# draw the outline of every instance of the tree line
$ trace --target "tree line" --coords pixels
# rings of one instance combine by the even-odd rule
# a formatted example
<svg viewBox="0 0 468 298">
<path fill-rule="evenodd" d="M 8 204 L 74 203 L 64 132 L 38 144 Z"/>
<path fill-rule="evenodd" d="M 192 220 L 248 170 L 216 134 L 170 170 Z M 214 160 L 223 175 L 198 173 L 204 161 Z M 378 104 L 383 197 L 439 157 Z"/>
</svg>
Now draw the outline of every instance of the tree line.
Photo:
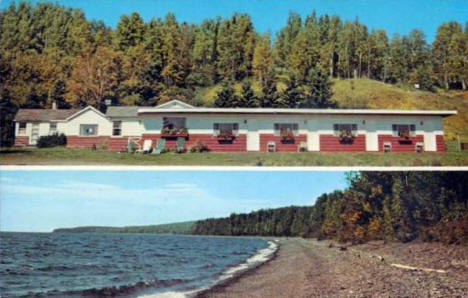
<svg viewBox="0 0 468 298">
<path fill-rule="evenodd" d="M 439 25 L 434 43 L 428 44 L 421 30 L 414 30 L 408 35 L 388 37 L 385 30 L 370 30 L 358 20 L 346 21 L 337 16 L 317 15 L 313 12 L 304 18 L 292 12 L 285 25 L 273 39 L 269 33 L 261 34 L 256 31 L 249 15 L 236 13 L 228 18 L 207 19 L 200 24 L 179 23 L 172 13 L 145 22 L 138 13 L 122 16 L 114 29 L 107 26 L 101 21 L 88 21 L 81 10 L 50 3 L 30 4 L 26 2 L 13 3 L 0 13 L 0 121 L 4 145 L 12 141 L 12 118 L 18 108 L 48 108 L 54 100 L 60 108 L 78 107 L 92 105 L 104 111 L 106 99 L 117 105 L 135 105 L 150 106 L 173 99 L 179 99 L 195 105 L 204 104 L 196 95 L 196 89 L 222 84 L 215 101 L 215 106 L 244 107 L 328 107 L 337 105 L 331 99 L 329 78 L 357 78 L 364 77 L 390 83 L 419 84 L 422 89 L 431 90 L 435 86 L 466 89 L 468 74 L 468 25 L 450 22 Z M 234 90 L 235 82 L 242 82 L 242 91 Z M 287 86 L 283 90 L 276 89 L 279 80 Z M 253 83 L 261 92 L 252 91 Z"/>
<path fill-rule="evenodd" d="M 438 241 L 450 244 L 468 244 L 468 174 L 463 172 L 407 172 L 365 172 L 348 174 L 349 187 L 344 190 L 320 195 L 313 206 L 299 207 L 295 206 L 257 211 L 246 214 L 233 214 L 229 217 L 202 220 L 195 222 L 193 230 L 193 234 L 228 235 L 238 236 L 243 235 L 316 237 L 320 239 L 334 239 L 345 242 L 361 243 L 371 240 L 401 241 L 406 242 L 416 239 L 427 241 Z"/>
</svg>

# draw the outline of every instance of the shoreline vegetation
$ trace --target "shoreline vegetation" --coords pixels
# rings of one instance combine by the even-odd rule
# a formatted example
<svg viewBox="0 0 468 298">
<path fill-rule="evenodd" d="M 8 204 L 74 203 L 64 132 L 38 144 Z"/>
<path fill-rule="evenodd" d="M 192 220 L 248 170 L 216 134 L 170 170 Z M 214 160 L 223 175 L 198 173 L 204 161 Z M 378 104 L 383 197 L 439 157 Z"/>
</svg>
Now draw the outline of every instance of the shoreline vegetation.
<svg viewBox="0 0 468 298">
<path fill-rule="evenodd" d="M 450 143 L 449 150 L 444 153 L 364 153 L 336 153 L 314 152 L 292 153 L 188 153 L 181 154 L 173 153 L 166 153 L 157 156 L 145 154 L 118 153 L 105 150 L 79 149 L 73 149 L 61 147 L 47 148 L 0 148 L 0 165 L 121 165 L 162 166 L 166 165 L 177 166 L 383 166 L 387 167 L 398 166 L 468 166 L 468 151 L 455 151 L 454 144 Z"/>
<path fill-rule="evenodd" d="M 120 232 L 143 231 L 157 233 L 158 231 L 178 228 L 178 233 L 197 235 L 285 237 L 298 237 L 336 240 L 343 243 L 359 244 L 374 240 L 409 242 L 416 240 L 464 245 L 468 244 L 468 174 L 463 172 L 394 171 L 396 172 L 347 172 L 348 188 L 320 195 L 312 206 L 293 206 L 270 209 L 262 209 L 248 213 L 240 214 L 233 213 L 229 217 L 204 219 L 192 222 L 150 226 L 114 228 L 106 227 L 80 227 L 68 229 L 56 229 L 55 232 Z"/>
</svg>

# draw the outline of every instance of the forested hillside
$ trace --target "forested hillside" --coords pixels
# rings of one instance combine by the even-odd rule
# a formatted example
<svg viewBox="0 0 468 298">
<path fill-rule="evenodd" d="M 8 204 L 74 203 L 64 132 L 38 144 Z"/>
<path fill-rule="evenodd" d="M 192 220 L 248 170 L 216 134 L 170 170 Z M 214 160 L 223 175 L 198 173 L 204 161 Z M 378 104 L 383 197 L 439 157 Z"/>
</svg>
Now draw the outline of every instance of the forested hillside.
<svg viewBox="0 0 468 298">
<path fill-rule="evenodd" d="M 348 174 L 349 186 L 346 190 L 321 195 L 311 207 L 289 207 L 267 210 L 261 210 L 247 214 L 233 214 L 227 218 L 209 219 L 195 222 L 193 234 L 229 235 L 296 236 L 325 238 L 358 243 L 376 239 L 393 240 L 407 242 L 418 238 L 427 241 L 440 241 L 446 243 L 468 243 L 468 175 L 464 172 L 364 172 Z"/>
<path fill-rule="evenodd" d="M 166 224 L 155 225 L 139 226 L 115 227 L 97 226 L 87 226 L 71 228 L 57 228 L 52 232 L 64 233 L 62 232 L 73 233 L 144 233 L 167 234 L 188 234 L 191 232 L 194 222 L 190 221 L 191 222 L 182 222 Z"/>
<path fill-rule="evenodd" d="M 228 18 L 207 19 L 200 24 L 180 23 L 170 12 L 164 19 L 152 19 L 146 22 L 136 13 L 123 15 L 115 28 L 108 27 L 101 21 L 88 21 L 82 11 L 48 3 L 30 4 L 21 1 L 0 12 L 0 125 L 2 129 L 2 145 L 10 145 L 12 138 L 12 119 L 18 107 L 33 108 L 50 107 L 55 100 L 60 108 L 77 107 L 90 104 L 104 111 L 106 98 L 116 105 L 153 105 L 173 99 L 179 99 L 195 105 L 204 105 L 203 95 L 208 90 L 215 94 L 211 104 L 218 106 L 277 107 L 328 107 L 338 105 L 332 97 L 330 85 L 333 79 L 366 78 L 392 84 L 411 86 L 418 83 L 420 89 L 433 91 L 437 88 L 452 89 L 465 89 L 468 78 L 468 26 L 453 22 L 440 24 L 433 44 L 427 43 L 422 32 L 416 29 L 407 35 L 389 37 L 384 30 L 368 30 L 365 24 L 358 21 L 341 20 L 339 16 L 317 15 L 312 11 L 305 19 L 292 12 L 284 27 L 275 37 L 257 32 L 247 14 L 235 14 Z"/>
</svg>

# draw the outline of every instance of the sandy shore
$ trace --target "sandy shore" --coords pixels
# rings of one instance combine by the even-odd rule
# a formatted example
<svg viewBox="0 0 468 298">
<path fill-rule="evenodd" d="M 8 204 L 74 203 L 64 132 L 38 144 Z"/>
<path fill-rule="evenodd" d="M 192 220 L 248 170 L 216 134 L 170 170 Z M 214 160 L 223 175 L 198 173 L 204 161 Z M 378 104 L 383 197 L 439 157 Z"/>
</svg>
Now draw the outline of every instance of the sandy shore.
<svg viewBox="0 0 468 298">
<path fill-rule="evenodd" d="M 199 294 L 198 297 L 320 297 L 324 296 L 335 297 L 363 296 L 396 297 L 468 297 L 468 248 L 461 246 L 449 246 L 427 243 L 412 243 L 408 244 L 396 243 L 387 244 L 377 242 L 343 248 L 328 241 L 320 241 L 300 239 L 280 239 L 281 246 L 274 258 L 265 264 L 225 283 Z M 442 270 L 437 272 L 399 268 L 395 264 L 421 268 Z"/>
</svg>

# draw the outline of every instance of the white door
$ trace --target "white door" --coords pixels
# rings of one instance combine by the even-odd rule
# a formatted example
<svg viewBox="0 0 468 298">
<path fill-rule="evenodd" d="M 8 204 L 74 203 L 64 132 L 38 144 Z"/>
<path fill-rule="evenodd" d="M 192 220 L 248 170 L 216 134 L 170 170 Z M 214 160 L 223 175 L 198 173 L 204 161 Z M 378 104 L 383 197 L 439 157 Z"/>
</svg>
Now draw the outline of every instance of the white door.
<svg viewBox="0 0 468 298">
<path fill-rule="evenodd" d="M 424 135 L 424 150 L 427 151 L 436 151 L 436 137 L 434 132 L 425 132 Z"/>
<path fill-rule="evenodd" d="M 247 135 L 247 151 L 259 151 L 260 149 L 260 139 L 256 120 L 250 119 L 248 121 L 247 130 L 248 128 Z"/>
<path fill-rule="evenodd" d="M 31 135 L 30 144 L 32 145 L 36 145 L 37 141 L 39 137 L 39 124 L 37 123 L 32 123 Z"/>
</svg>

